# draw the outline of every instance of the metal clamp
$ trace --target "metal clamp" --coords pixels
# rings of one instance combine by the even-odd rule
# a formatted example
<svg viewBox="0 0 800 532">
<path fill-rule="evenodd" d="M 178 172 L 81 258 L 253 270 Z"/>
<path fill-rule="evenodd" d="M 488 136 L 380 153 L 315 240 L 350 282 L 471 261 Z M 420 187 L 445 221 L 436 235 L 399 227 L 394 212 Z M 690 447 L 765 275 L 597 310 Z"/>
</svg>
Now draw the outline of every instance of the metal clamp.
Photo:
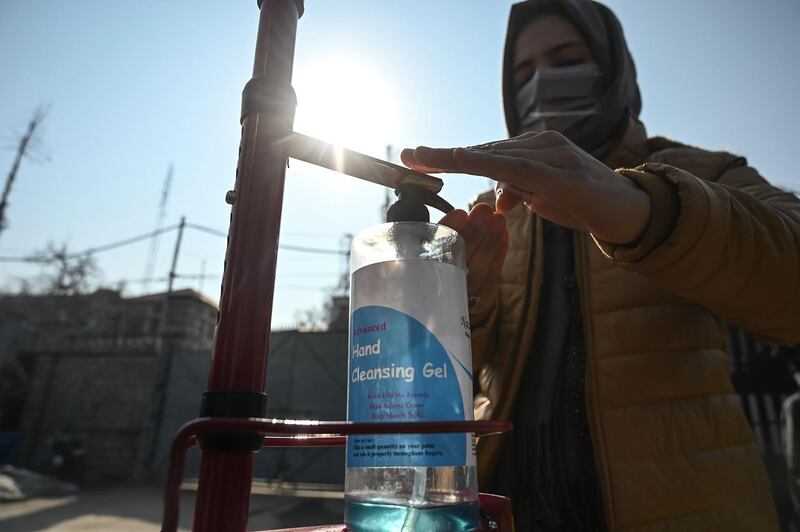
<svg viewBox="0 0 800 532">
<path fill-rule="evenodd" d="M 216 390 L 204 392 L 200 410 L 200 417 L 264 418 L 266 414 L 266 394 L 257 392 Z M 205 450 L 222 451 L 256 451 L 261 448 L 263 440 L 263 433 L 243 433 L 219 432 L 199 435 L 198 440 L 201 448 Z"/>
<path fill-rule="evenodd" d="M 267 114 L 284 123 L 287 130 L 291 132 L 297 101 L 295 91 L 289 83 L 278 83 L 265 76 L 255 76 L 247 82 L 242 92 L 242 103 L 240 117 L 240 124 L 249 115 L 257 113 Z"/>
</svg>

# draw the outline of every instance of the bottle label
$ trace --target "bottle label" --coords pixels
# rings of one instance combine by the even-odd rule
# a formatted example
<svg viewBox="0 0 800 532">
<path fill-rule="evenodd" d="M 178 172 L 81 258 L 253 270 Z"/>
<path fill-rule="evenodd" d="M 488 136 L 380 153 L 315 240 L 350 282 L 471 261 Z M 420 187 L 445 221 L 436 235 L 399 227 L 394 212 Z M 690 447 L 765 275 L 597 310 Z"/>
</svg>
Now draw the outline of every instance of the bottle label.
<svg viewBox="0 0 800 532">
<path fill-rule="evenodd" d="M 360 422 L 398 422 L 472 420 L 472 383 L 469 326 L 466 320 L 466 289 L 464 272 L 452 265 L 428 260 L 405 260 L 372 264 L 354 272 L 348 379 L 348 420 Z M 453 466 L 475 465 L 473 438 L 472 434 L 452 433 L 448 434 L 356 435 L 348 437 L 348 467 Z"/>
</svg>

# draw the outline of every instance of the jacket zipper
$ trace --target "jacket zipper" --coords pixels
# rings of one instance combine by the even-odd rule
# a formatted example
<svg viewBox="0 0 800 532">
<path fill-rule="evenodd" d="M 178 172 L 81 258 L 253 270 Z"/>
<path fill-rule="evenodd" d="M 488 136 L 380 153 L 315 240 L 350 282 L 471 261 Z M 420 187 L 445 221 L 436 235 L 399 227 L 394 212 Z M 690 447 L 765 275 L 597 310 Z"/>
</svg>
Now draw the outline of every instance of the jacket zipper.
<svg viewBox="0 0 800 532">
<path fill-rule="evenodd" d="M 601 431 L 602 424 L 596 407 L 597 403 L 596 391 L 594 387 L 595 375 L 594 346 L 590 327 L 589 296 L 588 286 L 590 277 L 589 273 L 584 239 L 588 236 L 575 230 L 574 234 L 575 266 L 579 291 L 580 309 L 582 320 L 586 369 L 585 370 L 585 400 L 588 420 L 598 473 L 602 486 L 602 493 L 607 531 L 612 532 L 615 528 L 615 522 L 611 497 L 611 490 L 605 446 Z"/>
<path fill-rule="evenodd" d="M 537 234 L 540 221 L 538 216 L 531 214 L 532 218 L 532 227 L 531 236 L 529 240 L 529 250 L 527 260 L 527 270 L 529 274 L 526 278 L 525 298 L 523 304 L 523 318 L 521 321 L 523 326 L 519 328 L 519 333 L 515 339 L 514 346 L 511 352 L 517 354 L 515 361 L 515 366 L 519 364 L 518 360 L 520 356 L 520 347 L 523 341 L 524 334 L 526 330 L 532 330 L 531 335 L 531 341 L 535 332 L 535 320 L 531 320 L 532 315 L 538 316 L 538 301 L 536 311 L 533 310 L 531 305 L 532 295 L 532 287 L 536 270 L 535 265 L 537 256 L 536 251 L 537 243 L 541 235 Z M 504 385 L 508 385 L 508 380 L 514 372 L 510 371 L 507 376 L 504 376 Z M 515 390 L 515 398 L 508 403 L 514 405 L 516 399 L 516 394 L 518 390 Z M 527 360 L 529 353 L 528 351 L 524 356 Z M 540 262 L 544 257 L 539 257 Z"/>
</svg>

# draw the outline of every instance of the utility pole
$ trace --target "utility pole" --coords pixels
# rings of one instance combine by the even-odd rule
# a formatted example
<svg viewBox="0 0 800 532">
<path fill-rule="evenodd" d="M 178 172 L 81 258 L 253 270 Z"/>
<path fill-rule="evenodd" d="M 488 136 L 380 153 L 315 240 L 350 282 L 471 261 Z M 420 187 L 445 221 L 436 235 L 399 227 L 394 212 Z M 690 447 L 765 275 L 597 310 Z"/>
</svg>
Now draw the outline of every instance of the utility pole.
<svg viewBox="0 0 800 532">
<path fill-rule="evenodd" d="M 345 233 L 340 240 L 340 247 L 344 252 L 342 262 L 342 266 L 338 288 L 341 295 L 349 295 L 350 287 L 350 259 L 353 234 Z"/>
<path fill-rule="evenodd" d="M 31 119 L 28 124 L 26 131 L 21 138 L 18 146 L 16 155 L 10 171 L 7 177 L 0 204 L 0 233 L 7 227 L 6 212 L 8 201 L 12 187 L 17 175 L 19 167 L 29 148 L 37 128 L 45 118 L 47 114 L 47 109 L 41 106 L 35 110 Z"/>
<path fill-rule="evenodd" d="M 163 184 L 156 222 L 154 231 L 160 230 L 163 226 L 166 214 L 166 209 L 172 183 L 174 167 L 170 162 Z M 160 240 L 160 234 L 157 234 L 151 241 L 149 252 L 143 276 L 144 282 L 142 289 L 144 293 L 148 292 L 150 283 L 149 281 L 153 276 Z"/>
<path fill-rule="evenodd" d="M 171 266 L 168 276 L 168 284 L 161 306 L 161 317 L 159 322 L 158 339 L 155 350 L 156 366 L 155 385 L 152 392 L 148 416 L 142 435 L 134 478 L 140 478 L 151 467 L 155 458 L 166 400 L 167 389 L 174 353 L 173 341 L 168 334 L 167 328 L 170 306 L 170 300 L 174 285 L 174 281 L 177 277 L 177 267 L 184 229 L 186 224 L 186 217 L 182 215 L 178 230 Z"/>
<path fill-rule="evenodd" d="M 168 302 L 170 293 L 172 292 L 174 280 L 177 276 L 176 270 L 181 243 L 186 221 L 185 216 L 182 216 L 178 229 L 178 234 L 176 240 L 171 267 L 169 274 L 166 301 Z M 166 303 L 163 309 L 167 309 Z M 166 318 L 166 311 L 164 314 L 164 318 Z M 162 324 L 162 329 L 164 325 Z M 161 321 L 165 321 L 165 319 Z"/>
</svg>

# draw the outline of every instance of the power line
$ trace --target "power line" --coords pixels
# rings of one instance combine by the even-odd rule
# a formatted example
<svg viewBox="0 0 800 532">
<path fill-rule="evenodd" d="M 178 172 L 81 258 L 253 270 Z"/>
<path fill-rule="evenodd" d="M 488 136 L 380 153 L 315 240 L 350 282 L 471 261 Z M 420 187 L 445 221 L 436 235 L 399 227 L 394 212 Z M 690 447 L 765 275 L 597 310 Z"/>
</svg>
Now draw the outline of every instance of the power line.
<svg viewBox="0 0 800 532">
<path fill-rule="evenodd" d="M 316 273 L 279 273 L 275 276 L 280 279 L 285 278 L 334 278 L 338 275 L 334 272 L 325 273 L 318 272 Z M 222 273 L 209 274 L 201 273 L 199 274 L 176 274 L 177 279 L 191 280 L 210 279 L 218 279 L 222 277 Z"/>
<path fill-rule="evenodd" d="M 339 275 L 335 272 L 328 272 L 324 273 L 320 272 L 310 273 L 282 273 L 280 272 L 276 274 L 276 278 L 334 278 Z"/>
<path fill-rule="evenodd" d="M 175 230 L 179 227 L 178 223 L 154 231 L 107 244 L 86 249 L 80 252 L 70 253 L 65 256 L 66 260 L 111 250 L 152 238 L 164 233 Z M 348 254 L 347 250 L 312 247 L 287 244 L 280 244 L 279 248 L 287 251 L 344 256 Z M 0 262 L 47 263 L 53 261 L 55 257 L 53 255 L 31 254 L 26 256 L 0 256 Z M 186 223 L 185 227 L 193 229 L 220 237 L 227 238 L 227 233 L 200 224 Z"/>
<path fill-rule="evenodd" d="M 15 257 L 5 256 L 0 256 L 0 262 L 12 262 L 35 263 L 47 263 L 53 261 L 52 257 L 40 256 Z"/>
<path fill-rule="evenodd" d="M 223 275 L 205 274 L 200 274 L 175 274 L 175 279 L 193 280 L 208 279 L 219 278 Z"/>
<path fill-rule="evenodd" d="M 152 238 L 160 234 L 175 230 L 179 227 L 179 224 L 173 224 L 173 225 L 141 235 L 116 242 L 92 248 L 87 249 L 81 252 L 68 255 L 68 258 L 73 258 L 85 255 L 107 251 L 128 245 L 150 238 Z"/>
<path fill-rule="evenodd" d="M 186 222 L 186 227 L 188 228 L 195 229 L 206 233 L 225 238 L 229 235 L 225 232 L 206 226 L 198 224 Z"/>
<path fill-rule="evenodd" d="M 321 292 L 334 289 L 336 287 L 327 286 L 323 286 L 315 287 L 300 285 L 282 285 L 278 284 L 275 288 L 278 290 L 283 290 L 306 291 Z"/>
<path fill-rule="evenodd" d="M 139 284 L 145 284 L 153 282 L 158 283 L 166 282 L 170 279 L 167 277 L 148 277 L 150 278 L 132 279 L 119 279 L 118 282 L 130 283 Z"/>
<path fill-rule="evenodd" d="M 323 254 L 342 255 L 347 255 L 347 251 L 342 250 L 293 245 L 289 244 L 279 244 L 279 248 L 289 251 Z M 225 238 L 227 238 L 228 234 L 222 231 L 209 227 L 198 224 L 191 223 L 187 223 L 186 227 L 198 230 L 206 233 Z"/>
<path fill-rule="evenodd" d="M 343 256 L 348 254 L 348 251 L 343 250 L 329 249 L 318 248 L 312 247 L 298 246 L 286 244 L 280 244 L 278 248 L 290 251 L 302 252 L 311 253 L 322 254 L 339 255 Z"/>
<path fill-rule="evenodd" d="M 287 232 L 281 232 L 282 236 L 290 237 L 305 238 L 322 238 L 329 239 L 336 238 L 340 236 L 338 233 L 310 232 L 300 232 L 291 231 Z"/>
<path fill-rule="evenodd" d="M 178 223 L 155 231 L 107 244 L 86 249 L 80 252 L 70 253 L 64 257 L 70 259 L 111 250 L 154 237 L 160 234 L 174 230 L 178 228 Z M 18 257 L 0 256 L 0 262 L 31 262 L 38 263 L 49 262 L 53 260 L 53 255 L 32 254 L 32 255 Z"/>
<path fill-rule="evenodd" d="M 311 286 L 291 284 L 276 284 L 276 289 L 282 290 L 299 291 L 307 291 L 320 292 L 333 289 L 334 288 L 328 285 L 322 286 Z M 150 277 L 152 278 L 130 279 L 118 279 L 117 282 L 134 284 L 153 283 L 162 283 L 170 281 L 168 277 Z M 181 275 L 176 275 L 176 279 L 196 280 L 201 277 L 198 275 L 185 274 Z"/>
</svg>

